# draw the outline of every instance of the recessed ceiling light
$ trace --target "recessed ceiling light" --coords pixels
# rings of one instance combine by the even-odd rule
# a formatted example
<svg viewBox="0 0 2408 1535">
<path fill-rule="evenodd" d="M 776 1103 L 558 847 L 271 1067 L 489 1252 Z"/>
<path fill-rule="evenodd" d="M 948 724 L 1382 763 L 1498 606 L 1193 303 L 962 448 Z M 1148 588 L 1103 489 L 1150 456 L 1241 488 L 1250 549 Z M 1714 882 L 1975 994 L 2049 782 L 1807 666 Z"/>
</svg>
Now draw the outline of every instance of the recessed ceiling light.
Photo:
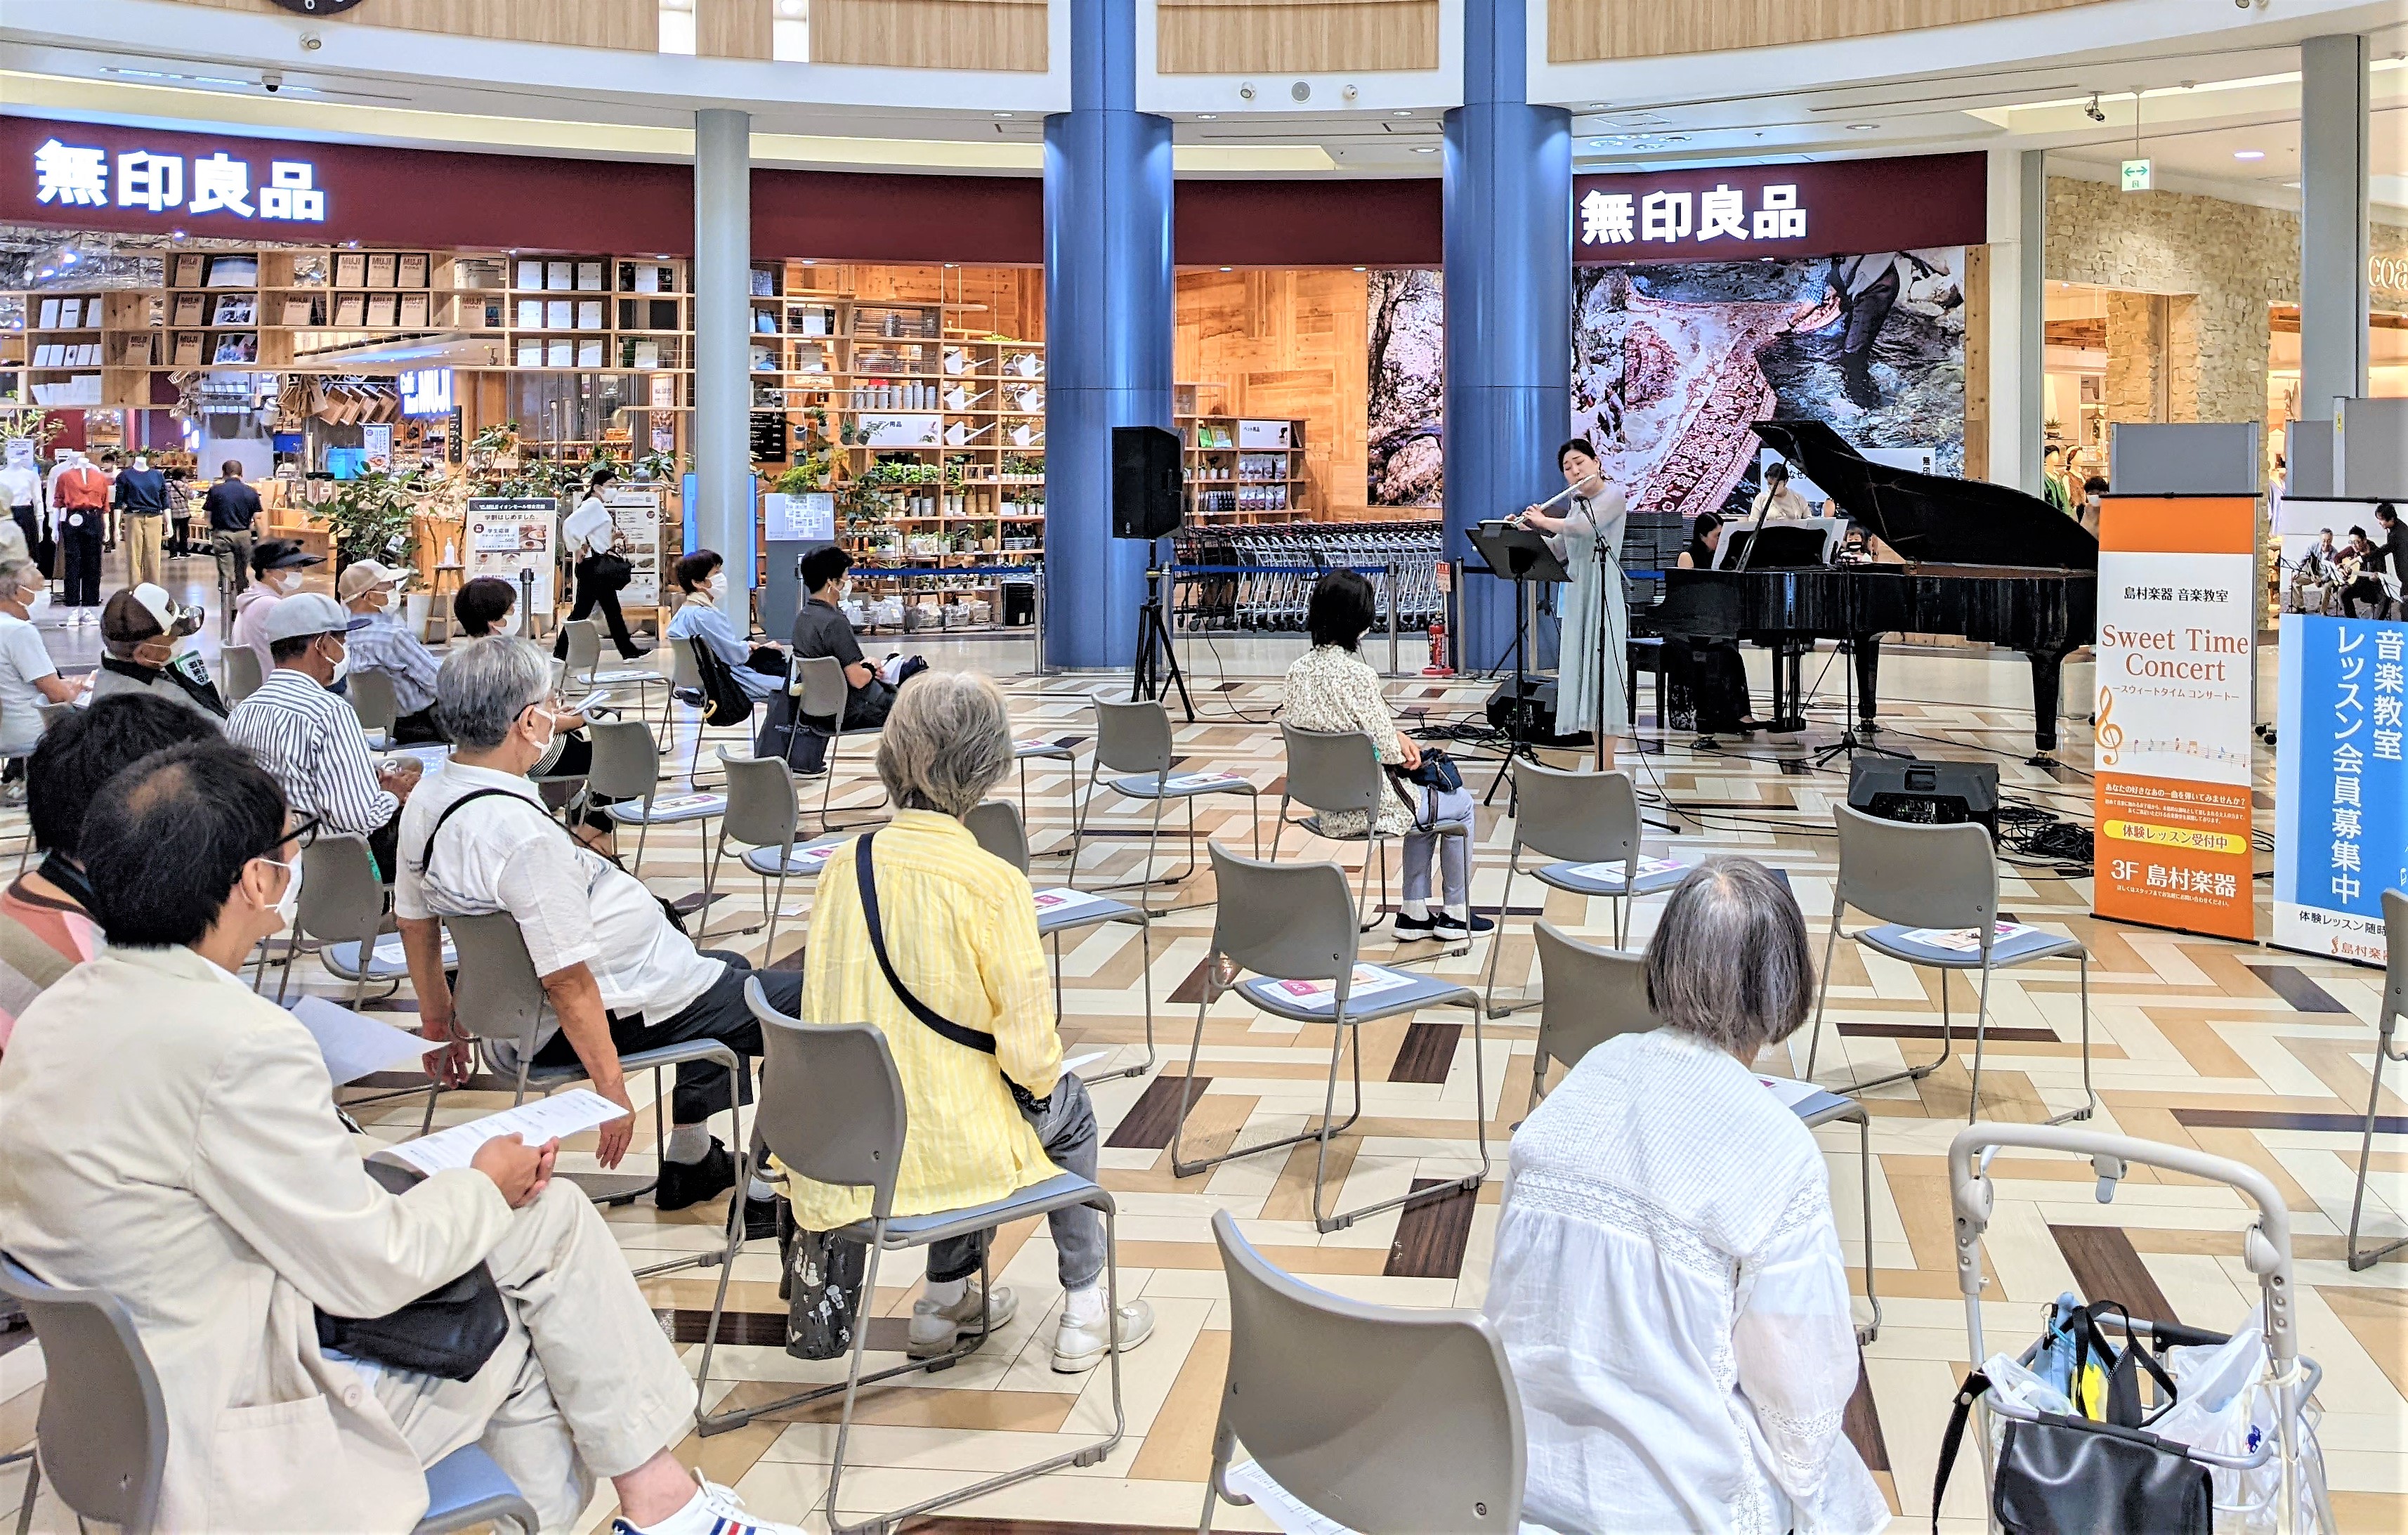
<svg viewBox="0 0 2408 1535">
<path fill-rule="evenodd" d="M 1197 115 L 1197 121 L 1216 121 L 1219 114 L 1215 113 L 1202 113 Z"/>
<path fill-rule="evenodd" d="M 1587 104 L 1587 110 L 1605 110 L 1608 105 L 1602 102 L 1594 102 Z"/>
<path fill-rule="evenodd" d="M 1010 111 L 997 111 L 991 114 L 995 118 L 1007 120 L 1014 118 L 1016 114 Z"/>
<path fill-rule="evenodd" d="M 1413 112 L 1410 109 L 1396 109 L 1391 112 L 1392 117 L 1406 118 L 1413 117 Z"/>
<path fill-rule="evenodd" d="M 1426 154 L 1437 153 L 1437 146 L 1416 146 L 1414 152 Z"/>
<path fill-rule="evenodd" d="M 1857 122 L 1846 124 L 1847 131 L 1859 132 L 1878 131 L 1880 124 L 1871 122 Z"/>
<path fill-rule="evenodd" d="M 1220 272 L 1226 273 L 1233 271 L 1233 267 L 1226 265 L 1219 267 Z"/>
<path fill-rule="evenodd" d="M 1364 272 L 1368 270 L 1367 266 L 1357 265 L 1351 269 L 1355 272 Z"/>
<path fill-rule="evenodd" d="M 1589 141 L 1590 148 L 1600 149 L 1607 147 L 1607 140 L 1602 138 L 1596 138 Z"/>
<path fill-rule="evenodd" d="M 2258 161 L 2265 158 L 2265 151 L 2257 150 L 2243 150 L 2234 151 L 2234 159 L 2242 161 Z"/>
</svg>

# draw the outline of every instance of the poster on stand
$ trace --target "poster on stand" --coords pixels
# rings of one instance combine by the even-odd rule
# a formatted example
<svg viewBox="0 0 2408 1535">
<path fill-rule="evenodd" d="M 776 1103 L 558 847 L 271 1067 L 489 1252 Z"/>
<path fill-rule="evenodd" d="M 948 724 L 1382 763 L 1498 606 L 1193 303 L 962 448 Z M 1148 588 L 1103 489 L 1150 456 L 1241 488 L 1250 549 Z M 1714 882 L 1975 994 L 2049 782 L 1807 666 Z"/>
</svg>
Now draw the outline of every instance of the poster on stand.
<svg viewBox="0 0 2408 1535">
<path fill-rule="evenodd" d="M 603 500 L 613 520 L 618 548 L 634 568 L 629 582 L 618 595 L 623 608 L 657 606 L 661 601 L 663 568 L 661 529 L 662 515 L 661 499 L 657 492 L 634 488 L 615 488 Z"/>
<path fill-rule="evenodd" d="M 531 610 L 521 615 L 523 633 L 538 619 L 549 621 L 556 606 L 554 548 L 560 506 L 552 497 L 471 498 L 466 504 L 466 578 L 495 577 L 524 592 L 522 572 L 532 576 Z"/>
<path fill-rule="evenodd" d="M 2252 845 L 2252 677 L 2257 595 L 2255 496 L 2108 496 L 2102 511 L 2098 593 L 2095 811 L 2097 839 L 2094 910 L 2101 917 L 2248 941 L 2255 938 Z"/>
<path fill-rule="evenodd" d="M 2385 888 L 2408 888 L 2408 764 L 2403 764 L 2403 708 L 2408 708 L 2408 624 L 2293 612 L 2280 620 L 2273 921 L 2272 943 L 2280 947 L 2379 966 L 2386 959 L 2381 896 Z"/>
</svg>

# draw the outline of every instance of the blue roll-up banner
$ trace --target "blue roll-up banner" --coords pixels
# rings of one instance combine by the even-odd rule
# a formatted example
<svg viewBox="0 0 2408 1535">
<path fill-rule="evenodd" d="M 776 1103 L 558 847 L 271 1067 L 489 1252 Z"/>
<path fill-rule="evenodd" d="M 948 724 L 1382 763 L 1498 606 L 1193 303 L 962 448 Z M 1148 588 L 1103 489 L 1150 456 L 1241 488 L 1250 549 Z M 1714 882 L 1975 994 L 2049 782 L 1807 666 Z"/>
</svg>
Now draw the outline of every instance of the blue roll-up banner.
<svg viewBox="0 0 2408 1535">
<path fill-rule="evenodd" d="M 2408 889 L 2408 762 L 2403 762 L 2403 711 L 2408 710 L 2408 624 L 2289 613 L 2281 616 L 2276 786 L 2273 940 L 2278 947 L 2380 966 L 2386 954 L 2380 895 L 2386 888 Z"/>
</svg>

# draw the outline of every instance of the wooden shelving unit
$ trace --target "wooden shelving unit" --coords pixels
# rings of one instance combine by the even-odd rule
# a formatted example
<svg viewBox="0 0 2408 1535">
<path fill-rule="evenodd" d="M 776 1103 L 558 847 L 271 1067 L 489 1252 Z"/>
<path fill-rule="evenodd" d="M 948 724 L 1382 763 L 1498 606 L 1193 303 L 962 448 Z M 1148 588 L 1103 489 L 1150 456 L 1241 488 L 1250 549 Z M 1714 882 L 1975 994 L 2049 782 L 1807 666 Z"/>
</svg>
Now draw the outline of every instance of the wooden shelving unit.
<svg viewBox="0 0 2408 1535">
<path fill-rule="evenodd" d="M 1180 417 L 1178 427 L 1182 440 L 1188 517 L 1193 520 L 1221 523 L 1287 521 L 1310 514 L 1306 508 L 1304 421 L 1198 414 Z"/>
</svg>

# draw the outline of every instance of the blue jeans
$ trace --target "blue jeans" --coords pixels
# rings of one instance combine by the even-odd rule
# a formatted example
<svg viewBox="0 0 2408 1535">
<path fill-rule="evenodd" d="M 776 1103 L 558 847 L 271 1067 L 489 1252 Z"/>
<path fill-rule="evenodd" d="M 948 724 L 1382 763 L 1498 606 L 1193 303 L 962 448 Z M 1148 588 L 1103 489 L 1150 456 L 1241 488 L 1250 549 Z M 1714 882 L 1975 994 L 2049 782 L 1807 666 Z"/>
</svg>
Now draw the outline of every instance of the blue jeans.
<svg viewBox="0 0 2408 1535">
<path fill-rule="evenodd" d="M 1085 1084 L 1066 1071 L 1040 1110 L 1028 1115 L 1049 1156 L 1061 1169 L 1093 1180 L 1097 1167 L 1098 1131 Z M 1074 1206 L 1053 1211 L 1047 1218 L 1057 1251 L 1057 1275 L 1066 1291 L 1094 1284 L 1103 1270 L 1106 1255 L 1101 1212 L 1088 1206 Z M 949 1282 L 977 1273 L 993 1230 L 930 1243 L 926 1274 L 932 1283 Z"/>
<path fill-rule="evenodd" d="M 1416 826 L 1405 835 L 1402 866 L 1402 899 L 1427 902 L 1430 898 L 1433 847 L 1441 845 L 1443 907 L 1455 910 L 1468 905 L 1469 831 L 1473 820 L 1474 801 L 1468 788 L 1457 788 L 1439 793 L 1428 815 L 1418 818 Z M 1440 835 L 1435 826 L 1453 824 L 1466 827 L 1464 835 Z M 1429 791 L 1415 791 L 1413 797 L 1418 800 Z M 1430 824 L 1433 829 L 1422 829 L 1422 821 Z"/>
</svg>

